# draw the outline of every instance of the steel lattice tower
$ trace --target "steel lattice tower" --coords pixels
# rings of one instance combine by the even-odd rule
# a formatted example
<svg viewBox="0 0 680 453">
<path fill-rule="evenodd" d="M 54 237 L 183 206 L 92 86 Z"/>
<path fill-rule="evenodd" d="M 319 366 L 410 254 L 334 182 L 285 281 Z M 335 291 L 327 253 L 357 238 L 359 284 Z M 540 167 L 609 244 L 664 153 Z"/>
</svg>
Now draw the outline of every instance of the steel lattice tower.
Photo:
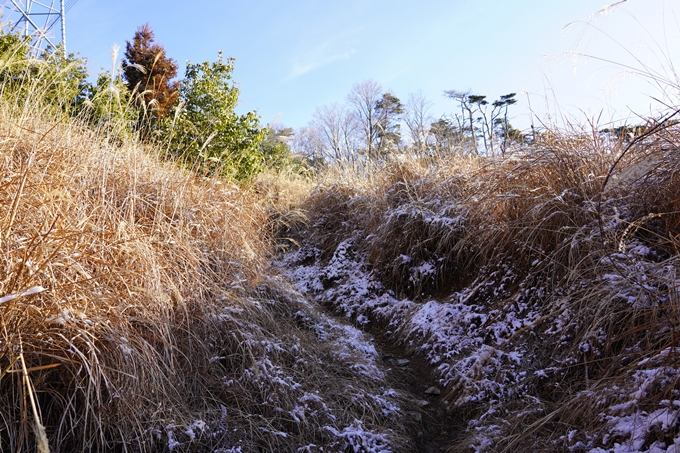
<svg viewBox="0 0 680 453">
<path fill-rule="evenodd" d="M 66 31 L 65 16 L 67 11 L 75 4 L 77 0 L 6 0 L 1 11 L 3 20 L 8 22 L 10 31 L 26 37 L 30 39 L 30 44 L 34 54 L 37 55 L 48 49 L 56 49 L 59 43 L 66 52 Z M 54 36 L 59 31 L 60 40 L 56 40 Z"/>
</svg>

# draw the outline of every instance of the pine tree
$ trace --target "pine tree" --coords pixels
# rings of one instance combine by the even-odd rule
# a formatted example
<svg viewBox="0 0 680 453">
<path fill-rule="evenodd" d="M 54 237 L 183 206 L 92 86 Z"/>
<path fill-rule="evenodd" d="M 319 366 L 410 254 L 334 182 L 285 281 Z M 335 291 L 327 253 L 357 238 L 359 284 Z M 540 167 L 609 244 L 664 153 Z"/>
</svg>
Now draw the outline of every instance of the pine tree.
<svg viewBox="0 0 680 453">
<path fill-rule="evenodd" d="M 179 94 L 179 82 L 171 80 L 176 77 L 178 67 L 176 62 L 172 59 L 167 57 L 163 46 L 154 42 L 154 34 L 149 24 L 149 22 L 137 28 L 132 42 L 126 41 L 125 58 L 122 63 L 123 69 L 123 77 L 127 84 L 129 90 L 138 94 L 138 98 L 146 113 L 147 117 L 159 120 L 166 116 L 178 98 Z"/>
<path fill-rule="evenodd" d="M 398 147 L 401 142 L 401 135 L 399 122 L 404 110 L 404 106 L 398 98 L 387 91 L 376 103 L 374 109 L 378 127 L 378 133 L 377 154 L 381 156 Z"/>
</svg>

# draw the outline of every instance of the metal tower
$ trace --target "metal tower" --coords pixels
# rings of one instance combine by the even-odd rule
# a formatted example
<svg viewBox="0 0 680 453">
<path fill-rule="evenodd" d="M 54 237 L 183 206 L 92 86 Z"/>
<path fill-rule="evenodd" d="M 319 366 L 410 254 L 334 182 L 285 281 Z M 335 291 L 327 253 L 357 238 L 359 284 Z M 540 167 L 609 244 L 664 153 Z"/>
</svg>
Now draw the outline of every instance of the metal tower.
<svg viewBox="0 0 680 453">
<path fill-rule="evenodd" d="M 59 43 L 66 52 L 66 31 L 65 14 L 78 0 L 5 0 L 1 10 L 2 20 L 7 22 L 10 31 L 24 36 L 30 39 L 30 44 L 34 54 L 37 55 L 47 49 L 55 49 Z M 60 41 L 54 38 L 56 32 L 60 33 Z"/>
</svg>

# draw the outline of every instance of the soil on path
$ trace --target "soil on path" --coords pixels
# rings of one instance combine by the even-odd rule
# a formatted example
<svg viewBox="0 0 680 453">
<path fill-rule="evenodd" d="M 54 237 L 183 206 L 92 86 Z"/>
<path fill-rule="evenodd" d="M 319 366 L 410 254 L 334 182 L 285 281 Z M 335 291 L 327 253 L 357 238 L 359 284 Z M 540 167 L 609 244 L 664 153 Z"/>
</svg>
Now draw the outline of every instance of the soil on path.
<svg viewBox="0 0 680 453">
<path fill-rule="evenodd" d="M 404 345 L 399 343 L 378 326 L 369 324 L 369 326 L 354 326 L 364 332 L 375 348 L 383 363 L 388 385 L 401 393 L 405 401 L 403 408 L 412 423 L 406 424 L 412 426 L 411 435 L 414 447 L 413 453 L 440 453 L 454 450 L 454 444 L 460 440 L 461 433 L 465 433 L 466 421 L 447 406 L 445 389 L 439 385 L 435 371 L 425 359 L 413 353 Z M 339 315 L 332 305 L 321 302 L 311 297 L 307 297 L 308 301 L 319 308 L 328 315 L 344 323 L 348 322 L 347 317 Z M 305 297 L 304 290 L 300 293 Z"/>
<path fill-rule="evenodd" d="M 412 434 L 417 453 L 441 453 L 449 450 L 465 427 L 464 421 L 446 406 L 445 393 L 438 384 L 433 371 L 423 358 L 409 353 L 407 349 L 400 345 L 396 344 L 381 332 L 372 329 L 367 332 L 386 367 L 389 384 L 401 392 L 414 403 L 407 413 L 416 422 Z"/>
</svg>

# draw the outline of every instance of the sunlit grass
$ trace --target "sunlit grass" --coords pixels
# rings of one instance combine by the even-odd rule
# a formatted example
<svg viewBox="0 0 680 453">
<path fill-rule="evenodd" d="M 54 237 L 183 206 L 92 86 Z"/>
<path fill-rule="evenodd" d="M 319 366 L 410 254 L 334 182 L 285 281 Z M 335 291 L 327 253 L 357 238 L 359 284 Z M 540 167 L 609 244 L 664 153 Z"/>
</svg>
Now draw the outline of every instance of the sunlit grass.
<svg viewBox="0 0 680 453">
<path fill-rule="evenodd" d="M 0 111 L 0 450 L 13 452 L 122 451 L 214 451 L 219 448 L 243 451 L 296 451 L 301 445 L 334 445 L 339 449 L 352 438 L 345 430 L 356 425 L 377 439 L 388 438 L 395 445 L 404 444 L 406 420 L 398 420 L 399 409 L 386 416 L 380 401 L 369 398 L 386 391 L 380 374 L 359 382 L 347 371 L 356 362 L 374 359 L 343 344 L 345 332 L 306 303 L 267 265 L 274 253 L 274 205 L 284 206 L 297 189 L 292 181 L 272 193 L 262 178 L 258 190 L 196 175 L 172 162 L 162 162 L 163 150 L 142 144 L 113 124 L 91 125 L 65 114 L 59 103 L 46 105 L 44 95 L 50 82 L 37 75 L 16 86 L 3 85 Z M 347 349 L 342 358 L 337 356 L 338 347 Z"/>
</svg>

